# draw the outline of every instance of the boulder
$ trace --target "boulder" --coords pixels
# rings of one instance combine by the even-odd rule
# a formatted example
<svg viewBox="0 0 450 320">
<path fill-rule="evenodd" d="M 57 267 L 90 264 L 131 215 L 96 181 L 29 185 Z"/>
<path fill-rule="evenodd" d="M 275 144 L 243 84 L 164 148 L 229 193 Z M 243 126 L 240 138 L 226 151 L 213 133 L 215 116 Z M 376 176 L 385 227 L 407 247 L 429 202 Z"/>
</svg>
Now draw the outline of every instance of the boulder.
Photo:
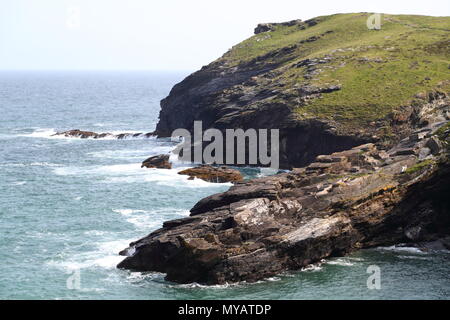
<svg viewBox="0 0 450 320">
<path fill-rule="evenodd" d="M 184 170 L 179 172 L 178 174 L 183 175 L 189 175 L 190 179 L 197 178 L 210 182 L 219 183 L 232 182 L 236 182 L 244 180 L 242 176 L 238 170 L 229 168 L 225 166 L 217 167 L 209 165 L 201 165 L 201 166 Z"/>
<path fill-rule="evenodd" d="M 257 26 L 254 30 L 254 34 L 258 34 L 261 33 L 275 30 L 273 25 L 269 23 L 261 23 L 257 25 Z"/>
<path fill-rule="evenodd" d="M 426 142 L 426 147 L 428 147 L 431 151 L 432 154 L 435 155 L 440 153 L 442 149 L 442 144 L 437 137 L 433 136 Z"/>
<path fill-rule="evenodd" d="M 145 167 L 148 168 L 168 169 L 172 169 L 172 165 L 169 160 L 170 156 L 167 154 L 163 154 L 161 155 L 153 156 L 147 159 L 142 162 L 141 168 Z"/>
</svg>

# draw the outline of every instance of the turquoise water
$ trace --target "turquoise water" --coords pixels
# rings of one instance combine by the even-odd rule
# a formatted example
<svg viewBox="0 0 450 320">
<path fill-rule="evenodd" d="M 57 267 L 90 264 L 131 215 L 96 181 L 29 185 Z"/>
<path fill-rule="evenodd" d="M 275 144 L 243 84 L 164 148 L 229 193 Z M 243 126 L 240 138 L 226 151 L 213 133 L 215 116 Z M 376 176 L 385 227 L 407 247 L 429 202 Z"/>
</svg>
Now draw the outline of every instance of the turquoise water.
<svg viewBox="0 0 450 320">
<path fill-rule="evenodd" d="M 0 299 L 249 299 L 446 299 L 450 298 L 449 252 L 423 252 L 410 248 L 382 248 L 360 251 L 348 257 L 328 260 L 300 271 L 281 275 L 258 283 L 208 287 L 196 285 L 179 285 L 166 282 L 160 273 L 134 273 L 114 268 L 121 258 L 117 253 L 133 241 L 161 226 L 163 221 L 188 215 L 188 210 L 201 198 L 227 189 L 230 184 L 213 184 L 196 180 L 190 181 L 176 173 L 188 164 L 178 163 L 173 170 L 141 169 L 140 162 L 149 156 L 169 151 L 172 147 L 171 141 L 152 139 L 100 140 L 51 137 L 55 131 L 77 128 L 99 132 L 149 132 L 155 128 L 159 110 L 159 100 L 167 95 L 173 85 L 187 74 L 138 72 L 124 73 L 87 73 L 18 72 L 0 74 L 0 256 Z M 370 264 L 380 266 L 381 290 L 369 290 L 366 284 Z M 79 275 L 80 287 L 67 286 L 67 280 Z"/>
</svg>

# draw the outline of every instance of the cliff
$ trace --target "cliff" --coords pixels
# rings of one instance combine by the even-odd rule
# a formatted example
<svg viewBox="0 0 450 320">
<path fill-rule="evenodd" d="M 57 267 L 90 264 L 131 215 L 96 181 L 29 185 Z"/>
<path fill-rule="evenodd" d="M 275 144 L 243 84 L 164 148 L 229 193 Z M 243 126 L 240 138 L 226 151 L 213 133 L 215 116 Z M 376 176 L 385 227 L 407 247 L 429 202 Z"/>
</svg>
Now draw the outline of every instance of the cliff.
<svg viewBox="0 0 450 320">
<path fill-rule="evenodd" d="M 120 253 L 126 257 L 117 267 L 134 270 L 167 273 L 166 279 L 182 283 L 195 282 L 210 284 L 240 281 L 255 281 L 288 270 L 296 270 L 327 257 L 343 255 L 353 250 L 375 246 L 408 243 L 426 249 L 431 241 L 433 247 L 450 248 L 450 161 L 449 35 L 450 17 L 383 15 L 381 30 L 368 30 L 366 23 L 369 14 L 359 13 L 318 17 L 304 22 L 297 20 L 284 23 L 269 23 L 257 25 L 254 36 L 235 46 L 223 56 L 177 84 L 161 103 L 160 119 L 156 131 L 159 136 L 169 136 L 174 129 L 181 128 L 192 130 L 193 120 L 203 120 L 203 128 L 280 128 L 280 164 L 291 171 L 264 178 L 238 182 L 227 191 L 202 199 L 192 208 L 190 217 L 165 222 L 162 228 L 135 242 Z"/>
<path fill-rule="evenodd" d="M 292 168 L 309 164 L 318 155 L 341 151 L 363 143 L 372 142 L 388 147 L 405 137 L 427 120 L 417 117 L 423 105 L 429 102 L 429 95 L 438 92 L 448 93 L 450 86 L 448 75 L 450 50 L 449 38 L 450 18 L 400 15 L 382 15 L 382 30 L 368 30 L 366 23 L 369 13 L 354 13 L 318 17 L 304 22 L 296 20 L 285 23 L 262 24 L 257 27 L 254 36 L 236 45 L 220 58 L 192 74 L 173 87 L 168 97 L 161 101 L 160 120 L 155 131 L 161 137 L 170 136 L 174 129 L 181 128 L 192 130 L 193 120 L 203 120 L 203 128 L 256 128 L 280 128 L 281 140 L 280 160 L 282 168 Z"/>
</svg>

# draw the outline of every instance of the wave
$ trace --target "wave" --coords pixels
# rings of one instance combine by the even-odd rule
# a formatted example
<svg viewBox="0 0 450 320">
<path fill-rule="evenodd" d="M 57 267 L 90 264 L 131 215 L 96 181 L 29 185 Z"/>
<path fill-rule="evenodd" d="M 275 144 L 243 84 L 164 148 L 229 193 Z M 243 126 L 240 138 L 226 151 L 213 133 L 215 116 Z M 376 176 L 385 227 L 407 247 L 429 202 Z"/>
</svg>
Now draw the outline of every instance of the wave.
<svg viewBox="0 0 450 320">
<path fill-rule="evenodd" d="M 54 167 L 59 167 L 63 165 L 53 163 L 45 162 L 32 162 L 30 163 L 2 163 L 1 162 L 0 167 L 20 167 L 35 166 Z"/>
<path fill-rule="evenodd" d="M 325 264 L 331 265 L 346 266 L 352 266 L 355 264 L 352 262 L 347 258 L 337 258 L 335 259 L 326 261 Z"/>
<path fill-rule="evenodd" d="M 74 136 L 68 137 L 61 135 L 54 136 L 55 134 L 62 131 L 57 131 L 53 128 L 37 128 L 33 132 L 29 133 L 21 133 L 16 135 L 23 137 L 40 138 L 50 139 L 77 140 L 119 140 L 116 135 L 123 134 L 130 134 L 130 136 L 126 136 L 121 140 L 128 139 L 156 139 L 155 136 L 146 137 L 142 131 L 130 130 L 118 130 L 108 131 L 109 135 L 101 138 L 90 138 L 92 137 L 84 138 Z M 135 137 L 131 136 L 138 133 L 143 133 L 140 135 Z"/>
<path fill-rule="evenodd" d="M 156 146 L 152 145 L 145 149 L 136 149 L 114 150 L 107 150 L 92 152 L 86 154 L 95 158 L 120 159 L 138 159 L 142 161 L 149 157 L 156 155 L 161 154 L 169 153 L 173 147 L 169 146 Z"/>
<path fill-rule="evenodd" d="M 323 270 L 322 269 L 322 264 L 326 262 L 323 258 L 322 260 L 316 263 L 308 265 L 300 269 L 301 272 L 315 272 Z"/>
<path fill-rule="evenodd" d="M 105 183 L 146 183 L 151 182 L 159 185 L 177 188 L 206 188 L 215 187 L 232 186 L 232 183 L 215 183 L 209 182 L 199 179 L 189 180 L 187 175 L 179 175 L 178 172 L 189 167 L 178 167 L 174 169 L 169 169 L 141 168 L 141 163 L 132 163 L 130 164 L 122 164 L 99 166 L 73 167 L 59 167 L 52 170 L 54 174 L 63 176 L 80 175 L 102 176 L 105 178 L 100 182 Z"/>
<path fill-rule="evenodd" d="M 129 209 L 113 209 L 112 211 L 120 214 L 125 217 L 126 221 L 134 225 L 138 229 L 145 229 L 146 231 L 152 229 L 156 229 L 162 227 L 163 222 L 169 220 L 169 219 L 180 218 L 189 216 L 189 210 L 178 209 L 172 208 L 165 208 L 163 209 L 158 209 L 149 211 L 145 210 Z"/>
<path fill-rule="evenodd" d="M 426 252 L 416 247 L 410 247 L 393 245 L 393 246 L 382 247 L 378 247 L 375 249 L 382 251 L 402 252 L 410 253 L 415 254 L 426 254 Z"/>
<path fill-rule="evenodd" d="M 70 271 L 88 268 L 97 267 L 108 269 L 115 269 L 117 264 L 124 258 L 117 253 L 127 246 L 134 239 L 120 239 L 118 240 L 107 241 L 97 244 L 97 249 L 90 251 L 81 253 L 71 254 L 67 260 L 58 261 L 52 260 L 46 264 L 52 267 L 61 268 Z"/>
<path fill-rule="evenodd" d="M 18 186 L 23 185 L 27 183 L 27 181 L 17 181 L 10 184 L 13 185 Z"/>
<path fill-rule="evenodd" d="M 57 133 L 54 128 L 37 128 L 39 129 L 35 129 L 32 133 L 26 134 L 18 134 L 18 136 L 28 137 L 41 138 L 52 138 L 52 134 L 53 135 Z"/>
</svg>

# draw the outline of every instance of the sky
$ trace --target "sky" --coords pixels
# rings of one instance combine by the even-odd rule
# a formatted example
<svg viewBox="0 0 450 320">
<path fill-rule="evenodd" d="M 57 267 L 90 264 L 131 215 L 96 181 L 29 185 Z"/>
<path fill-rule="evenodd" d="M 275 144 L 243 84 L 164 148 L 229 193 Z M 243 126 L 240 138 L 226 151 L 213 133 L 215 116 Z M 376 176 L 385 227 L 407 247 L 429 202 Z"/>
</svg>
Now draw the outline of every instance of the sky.
<svg viewBox="0 0 450 320">
<path fill-rule="evenodd" d="M 0 70 L 196 70 L 219 57 L 234 45 L 251 36 L 257 24 L 263 22 L 281 22 L 296 19 L 305 20 L 316 16 L 336 13 L 357 12 L 416 14 L 439 16 L 450 16 L 450 0 L 410 0 L 406 1 L 384 0 L 363 1 L 359 0 L 322 0 L 318 1 L 284 0 L 117 0 L 0 0 Z"/>
</svg>

